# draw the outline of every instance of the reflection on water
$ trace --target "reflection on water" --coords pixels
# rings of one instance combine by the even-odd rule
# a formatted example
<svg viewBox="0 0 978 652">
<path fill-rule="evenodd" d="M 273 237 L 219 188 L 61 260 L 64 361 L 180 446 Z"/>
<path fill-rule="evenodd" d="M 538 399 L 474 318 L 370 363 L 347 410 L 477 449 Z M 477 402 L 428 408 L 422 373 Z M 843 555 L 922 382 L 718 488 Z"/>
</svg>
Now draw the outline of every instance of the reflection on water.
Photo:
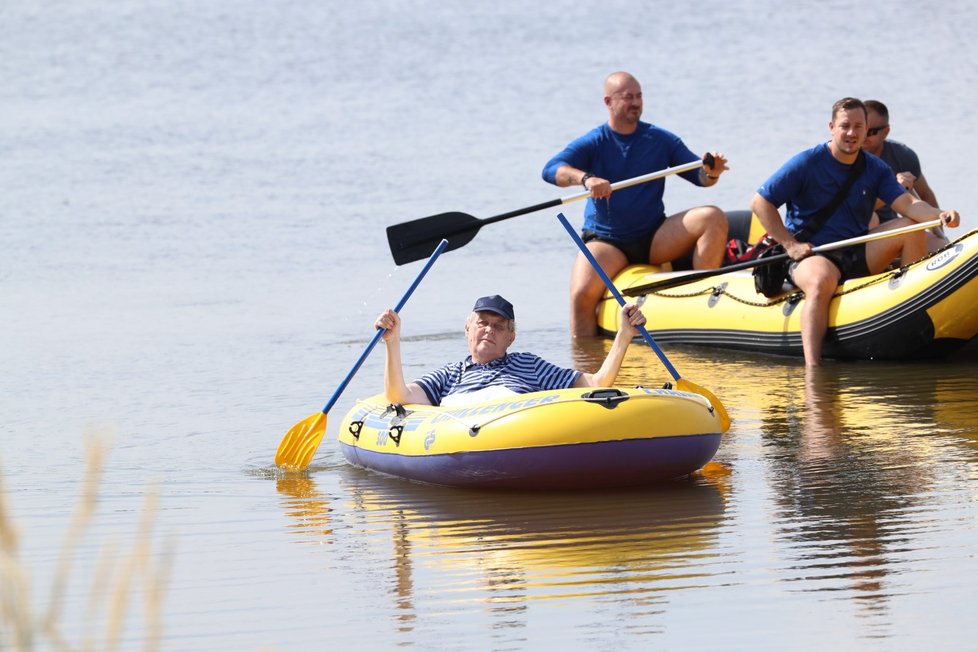
<svg viewBox="0 0 978 652">
<path fill-rule="evenodd" d="M 859 365 L 843 367 L 831 365 L 801 372 L 805 392 L 796 400 L 770 403 L 764 415 L 763 434 L 771 467 L 770 479 L 776 496 L 778 533 L 785 541 L 790 560 L 782 571 L 785 581 L 797 584 L 793 590 L 811 592 L 847 592 L 865 616 L 874 615 L 879 626 L 890 625 L 889 605 L 893 597 L 907 589 L 899 575 L 912 569 L 919 553 L 918 534 L 934 526 L 926 512 L 935 509 L 929 498 L 944 483 L 941 447 L 949 443 L 936 437 L 943 428 L 935 408 L 943 403 L 973 404 L 962 392 L 975 396 L 975 379 L 967 374 L 950 382 L 922 367 L 905 366 L 906 375 L 887 373 L 888 387 L 880 391 L 879 372 L 902 369 Z M 974 437 L 974 422 L 969 435 Z"/>
<path fill-rule="evenodd" d="M 343 476 L 343 496 L 329 502 L 315 487 L 313 480 L 279 481 L 279 490 L 291 499 L 282 505 L 290 520 L 290 530 L 304 534 L 296 542 L 330 540 L 330 502 L 343 504 L 335 509 L 352 529 L 346 535 L 364 542 L 383 528 L 394 558 L 387 582 L 404 623 L 412 619 L 417 592 L 436 595 L 444 610 L 485 610 L 517 619 L 531 601 L 596 599 L 602 601 L 627 602 L 631 609 L 666 603 L 669 593 L 714 584 L 717 533 L 724 520 L 725 495 L 729 489 L 722 481 L 699 478 L 648 490 L 577 493 L 562 493 L 470 491 L 416 484 L 350 468 Z M 427 581 L 420 589 L 415 574 L 419 567 Z"/>
<path fill-rule="evenodd" d="M 332 543 L 333 537 L 331 518 L 332 509 L 326 495 L 318 490 L 313 479 L 302 474 L 288 474 L 276 479 L 276 489 L 283 496 L 282 505 L 283 511 L 288 518 L 288 527 L 291 532 L 301 535 L 299 541 L 313 541 L 317 543 Z"/>
</svg>

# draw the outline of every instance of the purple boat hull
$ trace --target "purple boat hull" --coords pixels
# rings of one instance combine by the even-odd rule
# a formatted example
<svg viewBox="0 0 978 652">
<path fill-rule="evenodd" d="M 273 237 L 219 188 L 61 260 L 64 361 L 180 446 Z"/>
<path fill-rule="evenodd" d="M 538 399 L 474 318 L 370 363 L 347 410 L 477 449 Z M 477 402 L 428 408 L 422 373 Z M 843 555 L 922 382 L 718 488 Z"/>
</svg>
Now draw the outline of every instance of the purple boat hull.
<svg viewBox="0 0 978 652">
<path fill-rule="evenodd" d="M 341 442 L 342 453 L 351 464 L 396 476 L 433 484 L 468 487 L 522 489 L 585 489 L 639 486 L 672 480 L 686 476 L 706 464 L 719 449 L 721 433 L 700 434 L 625 440 L 438 454 L 421 456 L 372 451 Z"/>
</svg>

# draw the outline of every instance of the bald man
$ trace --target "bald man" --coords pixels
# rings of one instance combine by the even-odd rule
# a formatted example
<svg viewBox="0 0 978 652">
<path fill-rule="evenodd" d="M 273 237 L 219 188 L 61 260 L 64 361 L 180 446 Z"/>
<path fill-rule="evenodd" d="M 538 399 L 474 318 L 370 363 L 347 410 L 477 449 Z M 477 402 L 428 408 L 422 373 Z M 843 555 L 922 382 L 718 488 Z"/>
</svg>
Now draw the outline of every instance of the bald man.
<svg viewBox="0 0 978 652">
<path fill-rule="evenodd" d="M 591 193 L 586 206 L 582 239 L 606 273 L 612 278 L 629 264 L 665 264 L 691 254 L 693 269 L 715 269 L 721 265 L 727 240 L 727 219 L 717 206 L 701 206 L 667 216 L 663 201 L 665 179 L 659 179 L 611 192 L 613 183 L 699 160 L 676 134 L 641 120 L 643 97 L 641 85 L 631 74 L 619 71 L 608 76 L 604 85 L 604 102 L 608 111 L 608 121 L 572 142 L 545 165 L 542 174 L 545 181 L 563 187 L 580 185 Z M 603 282 L 583 255 L 579 252 L 572 271 L 570 287 L 571 303 L 570 327 L 572 336 L 594 336 L 597 332 L 596 307 L 605 290 Z M 714 164 L 680 174 L 693 185 L 708 187 L 715 185 L 721 174 L 728 169 L 726 158 L 720 152 L 711 152 Z"/>
</svg>

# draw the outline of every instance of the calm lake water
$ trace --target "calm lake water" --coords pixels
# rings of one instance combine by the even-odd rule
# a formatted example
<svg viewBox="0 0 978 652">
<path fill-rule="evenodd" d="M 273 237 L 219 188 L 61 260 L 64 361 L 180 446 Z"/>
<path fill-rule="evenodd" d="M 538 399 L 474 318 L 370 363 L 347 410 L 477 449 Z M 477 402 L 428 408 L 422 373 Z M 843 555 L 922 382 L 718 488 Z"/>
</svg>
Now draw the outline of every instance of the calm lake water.
<svg viewBox="0 0 978 652">
<path fill-rule="evenodd" d="M 421 265 L 394 266 L 385 240 L 386 225 L 457 209 L 483 218 L 572 193 L 541 181 L 542 164 L 570 140 L 605 119 L 600 83 L 611 70 L 629 69 L 645 84 L 645 118 L 680 133 L 694 151 L 722 150 L 733 168 L 713 190 L 667 182 L 667 210 L 705 203 L 741 210 L 767 175 L 795 152 L 827 138 L 830 104 L 843 95 L 880 98 L 890 106 L 893 138 L 912 144 L 942 205 L 963 213 L 961 233 L 977 224 L 969 181 L 978 72 L 978 16 L 972 2 L 918 3 L 613 3 L 533 6 L 525 3 L 335 2 L 5 0 L 0 13 L 0 497 L 16 532 L 18 585 L 5 565 L 4 592 L 39 619 L 53 602 L 59 633 L 71 642 L 119 640 L 120 649 L 138 649 L 158 631 L 161 650 L 408 648 L 465 650 L 572 649 L 960 649 L 974 647 L 972 578 L 978 575 L 978 345 L 950 359 L 918 364 L 832 363 L 807 376 L 800 361 L 676 346 L 665 351 L 681 374 L 720 395 L 734 421 L 715 458 L 725 471 L 639 491 L 566 494 L 487 493 L 420 486 L 351 468 L 335 447 L 335 425 L 356 398 L 380 391 L 382 352 L 370 357 L 331 412 L 327 436 L 307 475 L 283 476 L 271 460 L 289 426 L 322 407 L 370 340 L 374 316 L 402 295 Z M 576 250 L 549 211 L 485 227 L 472 244 L 442 257 L 403 311 L 407 376 L 465 354 L 461 324 L 475 297 L 500 292 L 516 305 L 521 330 L 513 350 L 531 350 L 563 365 L 593 366 L 609 343 L 572 344 L 566 329 L 568 272 Z M 85 487 L 86 439 L 109 441 L 92 522 L 70 542 L 72 565 L 61 567 L 61 550 Z M 660 384 L 670 377 L 644 344 L 629 351 L 620 384 Z M 0 625 L 0 649 L 17 649 L 14 624 Z M 149 533 L 138 534 L 146 500 L 156 497 Z M 53 636 L 37 634 L 35 649 L 54 649 Z M 582 204 L 564 210 L 579 225 Z"/>
</svg>

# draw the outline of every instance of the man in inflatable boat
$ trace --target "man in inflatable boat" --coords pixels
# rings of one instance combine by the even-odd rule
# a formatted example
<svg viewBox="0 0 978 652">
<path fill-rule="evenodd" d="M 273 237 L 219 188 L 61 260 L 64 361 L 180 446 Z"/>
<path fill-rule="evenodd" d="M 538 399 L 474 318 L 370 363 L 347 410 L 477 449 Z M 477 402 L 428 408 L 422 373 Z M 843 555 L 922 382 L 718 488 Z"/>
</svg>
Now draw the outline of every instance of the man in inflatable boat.
<svg viewBox="0 0 978 652">
<path fill-rule="evenodd" d="M 582 238 L 607 275 L 613 278 L 629 264 L 662 264 L 690 256 L 693 269 L 715 269 L 722 264 L 729 226 L 725 214 L 715 205 L 698 206 L 667 216 L 664 203 L 665 178 L 612 192 L 612 183 L 698 160 L 696 156 L 677 135 L 656 125 L 641 121 L 644 106 L 641 83 L 630 73 L 618 70 L 605 79 L 603 100 L 608 112 L 608 120 L 572 142 L 547 162 L 542 172 L 544 181 L 563 187 L 581 185 L 591 193 L 585 208 Z M 606 289 L 600 277 L 586 258 L 579 253 L 572 268 L 570 285 L 571 303 L 570 330 L 573 337 L 593 337 L 598 333 L 596 309 Z M 713 150 L 711 164 L 678 175 L 690 183 L 703 187 L 712 187 L 728 168 L 726 156 Z"/>
<path fill-rule="evenodd" d="M 874 232 L 892 229 L 940 218 L 946 226 L 955 227 L 961 220 L 956 210 L 943 211 L 913 196 L 902 187 L 886 162 L 861 150 L 867 134 L 868 114 L 864 102 L 848 96 L 834 103 L 829 127 L 832 139 L 794 156 L 760 186 L 751 202 L 751 208 L 769 234 L 782 245 L 792 260 L 787 279 L 804 292 L 805 302 L 801 314 L 801 332 L 806 366 L 819 366 L 832 298 L 839 284 L 848 279 L 881 273 L 897 255 L 905 262 L 916 261 L 928 252 L 923 231 L 913 231 L 841 249 L 812 254 L 813 247 Z M 869 225 L 877 197 L 903 216 L 871 229 Z M 786 204 L 784 220 L 777 209 Z"/>
<path fill-rule="evenodd" d="M 905 144 L 888 138 L 890 131 L 890 118 L 888 109 L 885 104 L 877 100 L 868 100 L 864 102 L 867 109 L 867 135 L 862 146 L 863 150 L 884 160 L 896 174 L 898 182 L 911 193 L 934 207 L 939 207 L 936 195 L 924 176 L 918 156 L 915 151 Z M 932 253 L 950 243 L 940 227 L 939 227 L 926 231 L 927 249 Z M 876 207 L 876 217 L 870 222 L 870 229 L 879 224 L 899 217 L 891 208 L 878 199 Z"/>
<path fill-rule="evenodd" d="M 470 354 L 464 360 L 447 364 L 424 375 L 414 382 L 406 383 L 403 374 L 400 346 L 400 316 L 389 307 L 376 319 L 375 328 L 387 330 L 382 337 L 386 345 L 385 396 L 391 403 L 436 405 L 459 405 L 478 402 L 504 395 L 577 387 L 609 387 L 614 383 L 628 347 L 646 320 L 635 303 L 622 307 L 620 318 L 621 325 L 610 350 L 599 369 L 593 373 L 559 367 L 531 353 L 523 352 L 509 353 L 508 349 L 516 338 L 515 314 L 511 303 L 499 295 L 479 297 L 463 326 Z"/>
</svg>

